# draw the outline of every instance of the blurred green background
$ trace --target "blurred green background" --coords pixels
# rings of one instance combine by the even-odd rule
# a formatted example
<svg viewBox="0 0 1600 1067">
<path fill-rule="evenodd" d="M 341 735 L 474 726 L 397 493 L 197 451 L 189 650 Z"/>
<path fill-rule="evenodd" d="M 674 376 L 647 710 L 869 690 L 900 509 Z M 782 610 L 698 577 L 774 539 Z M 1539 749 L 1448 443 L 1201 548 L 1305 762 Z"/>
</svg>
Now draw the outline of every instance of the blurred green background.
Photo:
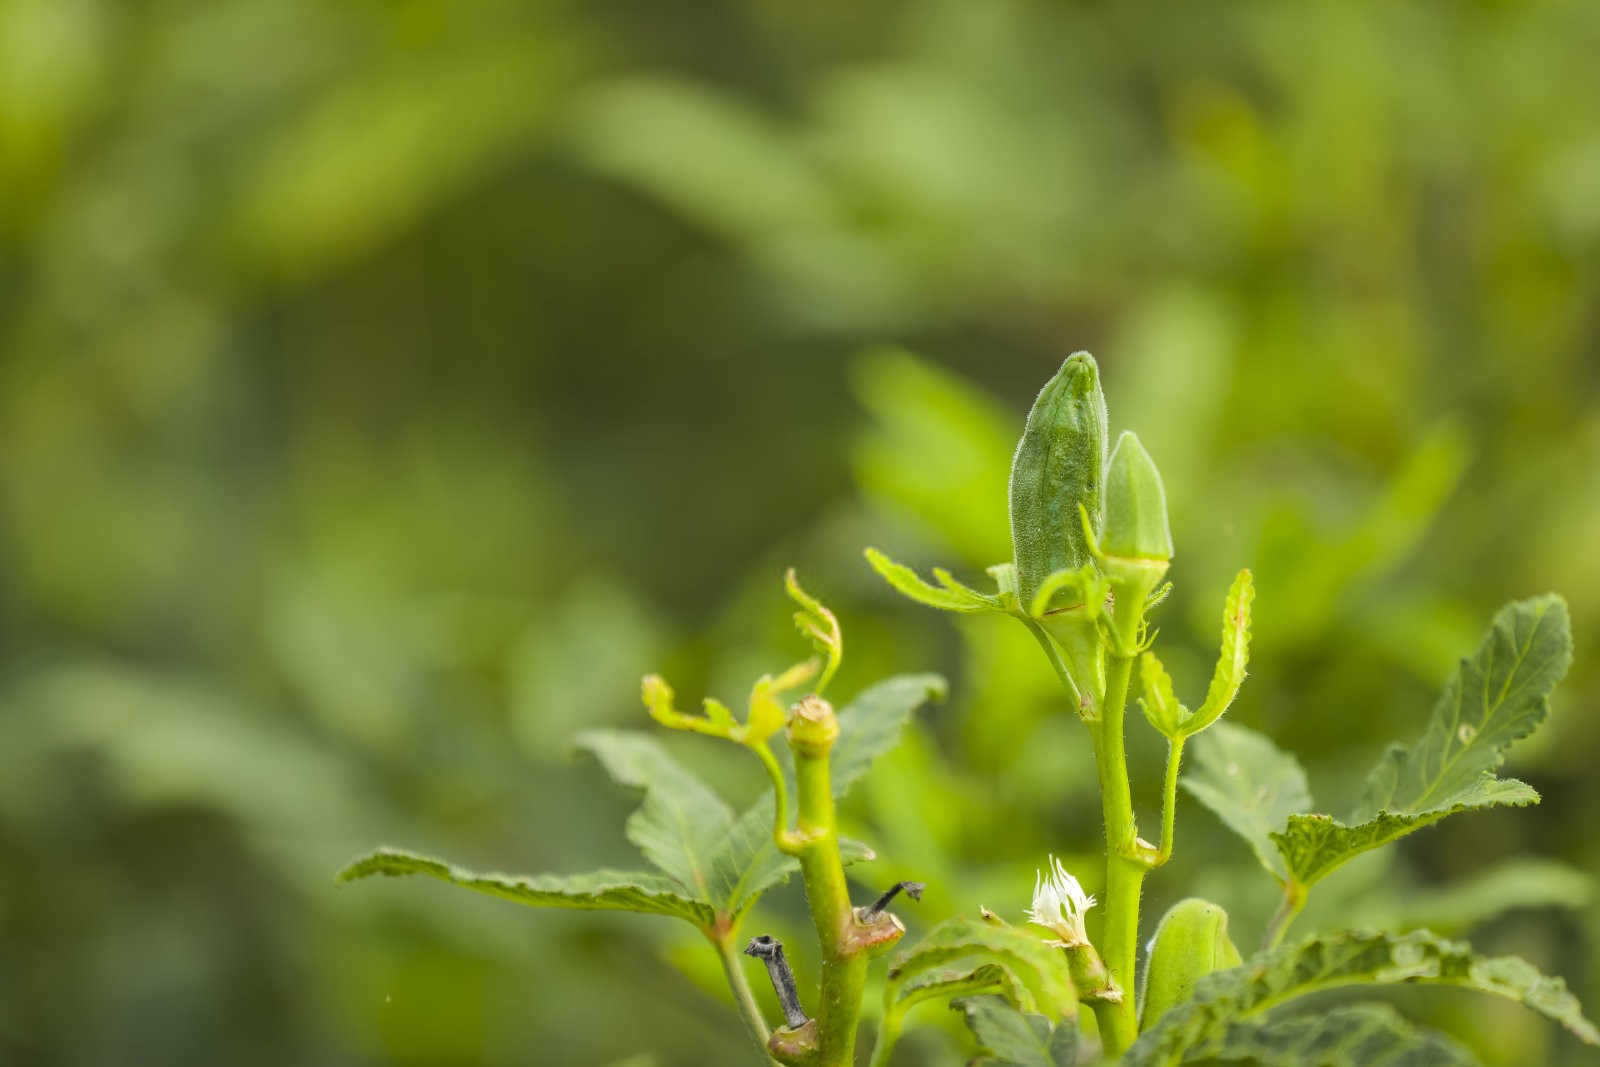
<svg viewBox="0 0 1600 1067">
<path fill-rule="evenodd" d="M 1225 583 L 1240 564 L 1258 573 L 1257 651 L 1235 718 L 1300 754 L 1319 799 L 1338 805 L 1386 741 L 1420 732 L 1435 689 L 1504 599 L 1554 589 L 1570 599 L 1579 653 L 1548 727 L 1512 759 L 1545 806 L 1460 817 L 1337 876 L 1299 926 L 1423 922 L 1562 974 L 1600 1011 L 1600 913 L 1591 902 L 1600 812 L 1600 656 L 1600 6 L 1593 3 L 1084 3 L 958 0 L 845 3 L 442 0 L 0 0 L 0 1062 L 11 1064 L 711 1064 L 746 1054 L 712 956 L 689 928 L 638 916 L 527 911 L 430 883 L 331 884 L 346 858 L 383 841 L 514 871 L 573 871 L 628 859 L 621 823 L 634 801 L 564 743 L 595 723 L 645 727 L 637 678 L 662 669 L 684 695 L 732 698 L 800 652 L 777 579 L 787 563 L 842 616 L 849 651 L 841 695 L 888 671 L 941 669 L 953 690 L 852 798 L 847 817 L 882 858 L 853 870 L 865 895 L 902 876 L 930 882 L 911 931 L 979 903 L 1016 917 L 1048 850 L 1086 874 L 1100 835 L 1087 745 L 1021 627 L 944 618 L 893 597 L 860 560 L 864 544 L 971 578 L 1009 554 L 1004 474 L 1031 395 L 1073 348 L 1100 356 L 1116 428 L 1136 426 L 1167 474 L 1178 554 L 1161 636 L 1180 688 L 1204 685 Z M 1273 893 L 1244 846 L 1188 802 L 1174 865 L 1149 883 L 1147 920 L 1189 887 L 1228 905 L 1243 945 L 1257 939 Z M 1466 1037 L 1494 1064 L 1584 1062 L 1565 1035 L 1516 1006 L 1436 991 L 1401 1004 Z M 754 922 L 790 939 L 803 984 L 813 981 L 797 884 L 767 900 Z M 760 773 L 693 737 L 672 748 L 744 801 Z M 950 1012 L 929 1006 L 899 1063 L 957 1062 Z M 1140 810 L 1153 819 L 1159 748 L 1136 722 L 1133 764 Z"/>
</svg>

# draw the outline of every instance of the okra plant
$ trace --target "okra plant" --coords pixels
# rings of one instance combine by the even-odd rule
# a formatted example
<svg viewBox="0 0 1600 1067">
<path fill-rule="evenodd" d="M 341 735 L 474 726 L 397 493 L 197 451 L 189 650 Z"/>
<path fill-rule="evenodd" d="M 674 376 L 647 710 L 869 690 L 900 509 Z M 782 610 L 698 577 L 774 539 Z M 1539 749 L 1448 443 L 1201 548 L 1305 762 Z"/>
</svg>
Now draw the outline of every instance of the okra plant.
<svg viewBox="0 0 1600 1067">
<path fill-rule="evenodd" d="M 1110 445 L 1107 408 L 1095 360 L 1083 352 L 1069 357 L 1036 398 L 1015 453 L 1008 490 L 1014 559 L 990 568 L 993 590 L 976 590 L 936 567 L 932 583 L 875 549 L 865 550 L 870 565 L 900 593 L 938 610 L 1012 617 L 1029 631 L 1061 685 L 1064 712 L 1082 721 L 1097 764 L 1105 849 L 1097 899 L 1053 856 L 1008 910 L 944 918 L 911 946 L 891 905 L 923 888 L 907 881 L 857 904 L 844 868 L 872 851 L 838 834 L 835 803 L 896 740 L 913 711 L 945 690 L 937 675 L 899 675 L 871 686 L 836 711 L 824 695 L 844 652 L 838 618 L 787 574 L 797 624 L 819 655 L 754 682 L 743 719 L 714 698 L 688 713 L 660 676 L 643 679 L 643 705 L 660 726 L 707 735 L 747 751 L 766 770 L 771 789 L 739 814 L 642 732 L 592 731 L 577 738 L 618 783 L 644 791 L 626 832 L 652 869 L 516 877 L 472 872 L 429 857 L 385 847 L 352 862 L 338 878 L 419 874 L 533 906 L 627 910 L 675 917 L 696 927 L 719 959 L 759 1062 L 824 1067 L 855 1064 L 869 966 L 888 954 L 870 1062 L 887 1066 L 913 1006 L 942 999 L 963 1014 L 983 1063 L 1033 1066 L 1105 1062 L 1145 1065 L 1223 1060 L 1279 1064 L 1473 1064 L 1459 1043 L 1413 1025 L 1381 1002 L 1306 1006 L 1301 997 L 1341 986 L 1450 985 L 1510 998 L 1553 1019 L 1592 1046 L 1600 1037 L 1564 984 L 1517 958 L 1491 958 L 1427 931 L 1349 930 L 1289 938 L 1291 926 L 1317 883 L 1351 859 L 1460 811 L 1538 802 L 1531 786 L 1495 774 L 1510 745 L 1538 727 L 1573 654 L 1565 602 L 1551 594 L 1507 604 L 1446 684 L 1420 737 L 1387 750 L 1369 774 L 1360 802 L 1342 818 L 1317 811 L 1298 763 L 1260 734 L 1222 720 L 1247 676 L 1254 591 L 1250 570 L 1240 570 L 1221 607 L 1220 651 L 1209 686 L 1196 708 L 1182 703 L 1154 645 L 1153 614 L 1166 596 L 1173 549 L 1161 474 L 1137 436 L 1126 430 Z M 1172 858 L 1179 785 L 1248 843 L 1282 896 L 1254 954 L 1241 953 L 1223 905 L 1190 896 L 1159 918 L 1140 967 L 1141 889 Z M 797 979 L 778 940 L 743 930 L 760 896 L 800 871 L 821 962 L 810 983 Z M 1159 826 L 1140 834 L 1125 747 L 1132 703 L 1166 744 L 1165 774 L 1150 790 L 1159 800 Z M 784 1019 L 771 1026 L 752 992 L 750 971 L 765 969 Z"/>
</svg>

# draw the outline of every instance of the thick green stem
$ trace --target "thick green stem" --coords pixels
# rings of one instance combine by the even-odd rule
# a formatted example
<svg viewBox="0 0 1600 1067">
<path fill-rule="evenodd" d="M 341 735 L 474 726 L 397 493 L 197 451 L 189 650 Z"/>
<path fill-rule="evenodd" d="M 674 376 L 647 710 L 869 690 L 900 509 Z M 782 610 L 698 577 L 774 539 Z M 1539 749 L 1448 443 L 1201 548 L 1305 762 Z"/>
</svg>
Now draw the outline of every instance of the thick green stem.
<svg viewBox="0 0 1600 1067">
<path fill-rule="evenodd" d="M 1137 1010 L 1133 993 L 1137 953 L 1140 900 L 1143 880 L 1155 859 L 1155 850 L 1138 840 L 1126 759 L 1124 729 L 1127 700 L 1143 600 L 1126 597 L 1116 605 L 1114 619 L 1121 648 L 1112 650 L 1100 723 L 1093 731 L 1106 837 L 1106 865 L 1104 922 L 1099 951 L 1115 985 L 1124 993 L 1120 1001 L 1098 1001 L 1094 1006 L 1106 1052 L 1118 1056 L 1137 1038 Z"/>
<path fill-rule="evenodd" d="M 1139 904 L 1146 864 L 1131 858 L 1137 854 L 1137 837 L 1126 765 L 1123 728 L 1131 659 L 1114 658 L 1107 673 L 1107 693 L 1099 725 L 1091 726 L 1099 775 L 1106 843 L 1106 867 L 1103 929 L 1099 942 L 1102 957 L 1113 982 L 1124 992 L 1121 1002 L 1103 1000 L 1092 1003 L 1107 1053 L 1120 1055 L 1137 1037 L 1136 1009 L 1132 993 L 1137 947 Z"/>
<path fill-rule="evenodd" d="M 766 1063 L 772 1064 L 777 1063 L 768 1055 L 767 1046 L 770 1033 L 742 966 L 738 949 L 735 944 L 737 934 L 736 929 L 730 929 L 711 938 L 721 961 L 727 980 L 748 1033 Z"/>
<path fill-rule="evenodd" d="M 778 833 L 778 847 L 799 860 L 821 959 L 819 998 L 813 1013 L 814 1051 L 808 1050 L 803 1062 L 821 1067 L 848 1067 L 853 1063 L 855 1039 L 869 958 L 874 953 L 892 944 L 905 932 L 897 919 L 887 913 L 859 919 L 852 906 L 837 843 L 836 819 L 830 771 L 830 753 L 838 731 L 837 719 L 827 703 L 813 696 L 799 704 L 789 726 L 789 740 L 795 755 L 797 818 L 795 830 Z"/>
<path fill-rule="evenodd" d="M 799 815 L 795 836 L 799 841 L 798 857 L 821 954 L 820 1002 L 817 1006 L 819 1063 L 827 1065 L 846 1065 L 852 1063 L 855 1033 L 868 962 L 864 953 L 851 951 L 849 929 L 855 922 L 843 867 L 837 850 L 836 824 L 827 751 L 816 756 L 797 755 L 796 768 Z"/>
</svg>

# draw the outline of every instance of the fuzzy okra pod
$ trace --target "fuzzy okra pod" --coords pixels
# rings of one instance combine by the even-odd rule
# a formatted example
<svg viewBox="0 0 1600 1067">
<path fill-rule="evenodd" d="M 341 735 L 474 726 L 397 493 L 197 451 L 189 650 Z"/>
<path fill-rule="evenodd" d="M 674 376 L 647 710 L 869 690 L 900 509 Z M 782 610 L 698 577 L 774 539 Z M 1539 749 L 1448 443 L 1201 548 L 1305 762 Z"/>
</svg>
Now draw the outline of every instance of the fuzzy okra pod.
<svg viewBox="0 0 1600 1067">
<path fill-rule="evenodd" d="M 1028 417 L 1013 461 L 1009 489 L 1010 511 L 1018 601 L 1025 607 L 1031 604 L 1042 583 L 1054 573 L 1080 568 L 1089 558 L 1087 539 L 1077 516 L 1080 505 L 1098 521 L 1107 447 L 1107 407 L 1094 358 L 1084 351 L 1071 355 L 1041 390 Z"/>
<path fill-rule="evenodd" d="M 1215 971 L 1238 966 L 1243 959 L 1228 934 L 1228 915 L 1222 907 L 1200 898 L 1187 898 L 1172 906 L 1159 922 L 1146 966 L 1140 1001 L 1140 1030 L 1147 1029 L 1172 1007 L 1190 998 L 1199 979 Z"/>
</svg>

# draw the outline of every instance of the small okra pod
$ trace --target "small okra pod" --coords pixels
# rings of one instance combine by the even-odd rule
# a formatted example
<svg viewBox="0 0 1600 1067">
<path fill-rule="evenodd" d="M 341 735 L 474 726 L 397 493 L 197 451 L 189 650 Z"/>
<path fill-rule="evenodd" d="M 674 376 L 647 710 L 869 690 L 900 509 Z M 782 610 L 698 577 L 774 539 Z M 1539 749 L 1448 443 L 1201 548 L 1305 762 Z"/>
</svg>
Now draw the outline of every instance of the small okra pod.
<svg viewBox="0 0 1600 1067">
<path fill-rule="evenodd" d="M 1200 898 L 1187 898 L 1172 906 L 1159 923 L 1153 939 L 1145 972 L 1141 1003 L 1140 1030 L 1147 1029 L 1168 1010 L 1190 998 L 1199 979 L 1212 972 L 1238 966 L 1242 956 L 1228 935 L 1228 914 L 1219 906 Z"/>
<path fill-rule="evenodd" d="M 1100 548 L 1105 555 L 1127 558 L 1168 561 L 1174 556 L 1163 483 L 1157 467 L 1135 434 L 1125 430 L 1119 437 L 1109 463 L 1106 481 L 1104 530 L 1100 540 Z"/>
</svg>

